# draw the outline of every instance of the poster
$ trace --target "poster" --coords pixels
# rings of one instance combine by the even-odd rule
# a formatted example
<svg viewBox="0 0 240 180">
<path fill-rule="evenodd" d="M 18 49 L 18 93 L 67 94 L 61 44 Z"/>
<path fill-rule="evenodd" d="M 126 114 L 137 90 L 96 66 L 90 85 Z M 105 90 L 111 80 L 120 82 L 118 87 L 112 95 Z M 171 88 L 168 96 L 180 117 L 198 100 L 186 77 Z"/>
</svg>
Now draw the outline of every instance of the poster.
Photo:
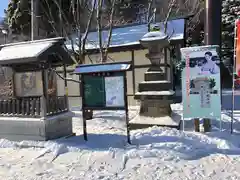
<svg viewBox="0 0 240 180">
<path fill-rule="evenodd" d="M 106 102 L 106 107 L 120 107 L 125 105 L 124 100 L 124 81 L 123 76 L 115 76 L 111 77 L 105 77 L 105 86 L 106 96 L 105 94 Z"/>
<path fill-rule="evenodd" d="M 183 118 L 202 118 L 219 119 L 220 121 L 221 115 L 221 93 L 220 70 L 220 62 L 217 51 L 218 46 L 197 46 L 199 47 L 183 48 L 181 50 L 182 62 L 182 86 L 183 108 Z"/>
</svg>

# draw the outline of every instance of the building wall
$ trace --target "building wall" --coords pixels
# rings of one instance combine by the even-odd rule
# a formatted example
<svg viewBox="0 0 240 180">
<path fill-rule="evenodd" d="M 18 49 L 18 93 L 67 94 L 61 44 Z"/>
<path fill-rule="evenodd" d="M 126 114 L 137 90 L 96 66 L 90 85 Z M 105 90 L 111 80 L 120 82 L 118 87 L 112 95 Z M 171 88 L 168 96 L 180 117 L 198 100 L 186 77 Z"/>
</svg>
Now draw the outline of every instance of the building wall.
<svg viewBox="0 0 240 180">
<path fill-rule="evenodd" d="M 139 66 L 148 65 L 150 65 L 150 62 L 145 56 L 148 51 L 149 50 L 137 50 L 135 51 L 134 52 L 134 57 L 135 75 L 133 75 L 133 71 L 128 71 L 127 74 L 127 92 L 129 96 L 129 104 L 133 106 L 139 104 L 133 98 L 134 92 L 134 88 L 135 86 L 135 94 L 138 90 L 138 84 L 142 81 L 144 81 L 144 73 L 149 69 L 145 67 L 144 68 L 140 68 Z M 70 106 L 79 106 L 81 102 L 81 98 L 80 98 L 76 96 L 80 96 L 80 92 L 79 83 L 73 82 L 68 82 L 68 90 L 69 94 Z M 127 52 L 109 53 L 109 57 L 107 63 L 116 62 L 128 62 L 132 60 L 132 52 L 130 51 L 125 51 Z M 99 63 L 100 63 L 99 58 L 99 54 L 96 54 L 88 56 L 85 58 L 86 64 Z M 64 95 L 64 81 L 60 78 L 58 77 L 57 81 L 58 87 L 58 95 L 60 96 Z M 68 72 L 68 78 L 71 78 L 75 80 L 79 80 L 79 76 L 77 75 L 70 75 Z M 135 76 L 135 85 L 134 87 L 134 83 L 133 76 Z M 169 75 L 169 81 L 170 79 L 170 73 L 168 73 Z"/>
</svg>

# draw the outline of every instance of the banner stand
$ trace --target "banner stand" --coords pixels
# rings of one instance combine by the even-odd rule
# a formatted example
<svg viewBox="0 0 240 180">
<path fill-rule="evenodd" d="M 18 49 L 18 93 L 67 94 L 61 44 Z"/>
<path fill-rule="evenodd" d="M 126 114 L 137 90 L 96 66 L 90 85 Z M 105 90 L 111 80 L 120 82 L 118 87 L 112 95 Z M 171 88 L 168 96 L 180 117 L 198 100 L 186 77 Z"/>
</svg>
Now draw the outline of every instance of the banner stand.
<svg viewBox="0 0 240 180">
<path fill-rule="evenodd" d="M 221 105 L 221 89 L 220 66 L 219 68 L 220 61 L 219 54 L 217 50 L 220 47 L 216 45 L 210 45 L 206 46 L 199 46 L 195 47 L 181 48 L 182 63 L 181 66 L 183 67 L 182 74 L 182 80 L 183 114 L 183 131 L 185 131 L 185 119 L 204 119 L 204 131 L 206 132 L 210 131 L 211 125 L 211 120 L 219 120 L 219 128 L 221 132 L 222 130 Z M 199 127 L 195 127 L 195 131 L 196 129 Z"/>
</svg>

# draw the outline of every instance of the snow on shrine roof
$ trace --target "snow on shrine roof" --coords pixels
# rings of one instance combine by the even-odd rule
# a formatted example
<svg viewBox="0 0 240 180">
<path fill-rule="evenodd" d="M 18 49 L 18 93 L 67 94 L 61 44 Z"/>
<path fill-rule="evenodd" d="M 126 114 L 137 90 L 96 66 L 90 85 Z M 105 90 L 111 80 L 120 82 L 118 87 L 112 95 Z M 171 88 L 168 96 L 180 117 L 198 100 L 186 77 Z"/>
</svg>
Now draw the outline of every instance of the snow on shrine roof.
<svg viewBox="0 0 240 180">
<path fill-rule="evenodd" d="M 10 46 L 6 46 L 1 49 L 0 54 L 0 61 L 5 60 L 16 59 L 25 58 L 29 58 L 36 57 L 42 53 L 42 52 L 46 50 L 53 45 L 52 44 L 51 42 L 42 42 L 40 43 L 36 43 L 22 44 Z"/>
<path fill-rule="evenodd" d="M 0 46 L 0 64 L 3 65 L 17 64 L 30 62 L 37 61 L 39 57 L 43 55 L 44 54 L 46 54 L 57 51 L 57 47 L 55 50 L 52 50 L 52 47 L 56 45 L 58 46 L 58 50 L 61 55 L 63 55 L 62 51 L 65 39 L 61 37 L 57 38 L 45 39 L 40 40 L 21 42 L 17 43 L 5 44 Z M 50 50 L 51 48 L 51 51 L 47 51 Z"/>
<path fill-rule="evenodd" d="M 77 66 L 74 72 L 74 74 L 83 74 L 92 73 L 109 72 L 122 71 L 126 71 L 130 69 L 131 66 L 130 63 L 108 63 L 106 64 L 94 64 L 88 65 L 90 64 L 85 65 L 81 65 Z"/>
<path fill-rule="evenodd" d="M 113 28 L 112 35 L 111 44 L 110 42 L 110 47 L 118 47 L 123 46 L 138 45 L 140 44 L 139 40 L 147 33 L 148 33 L 148 29 L 147 24 L 142 24 L 140 25 L 136 25 L 121 27 Z M 185 29 L 184 23 L 185 25 L 185 19 L 178 19 L 174 20 L 168 21 L 168 27 L 167 32 L 170 36 L 171 34 L 174 29 L 174 33 L 170 39 L 170 40 L 174 41 L 175 40 L 183 40 L 184 38 L 184 33 Z M 99 46 L 98 33 L 99 32 L 95 31 L 94 32 L 90 32 L 88 35 L 87 42 L 85 46 L 86 50 L 90 50 L 97 49 Z M 103 43 L 106 44 L 108 36 L 108 30 L 103 30 L 102 33 Z M 160 26 L 162 32 L 163 30 L 163 22 L 159 23 L 157 23 L 152 26 L 156 25 Z M 70 43 L 68 43 L 67 46 L 69 49 L 73 49 Z M 78 49 L 76 45 L 75 48 L 77 48 Z"/>
</svg>

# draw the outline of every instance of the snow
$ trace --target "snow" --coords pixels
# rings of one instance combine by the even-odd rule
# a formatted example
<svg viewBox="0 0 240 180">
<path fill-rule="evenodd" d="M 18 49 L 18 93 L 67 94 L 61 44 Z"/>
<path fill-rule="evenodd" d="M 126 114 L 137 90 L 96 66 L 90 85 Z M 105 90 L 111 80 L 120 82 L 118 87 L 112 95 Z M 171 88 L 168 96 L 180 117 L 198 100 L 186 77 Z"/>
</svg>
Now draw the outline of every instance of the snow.
<svg viewBox="0 0 240 180">
<path fill-rule="evenodd" d="M 168 37 L 169 36 L 164 33 L 160 31 L 155 31 L 157 32 L 149 32 L 144 35 L 141 40 L 142 41 L 144 42 L 145 41 L 149 42 L 147 41 L 152 41 L 157 40 L 155 41 L 160 40 L 164 40 L 168 38 Z"/>
<path fill-rule="evenodd" d="M 170 180 L 191 179 L 211 179 L 215 180 L 228 179 L 240 179 L 240 142 L 239 138 L 240 122 L 240 110 L 235 110 L 234 134 L 230 134 L 229 129 L 231 114 L 226 109 L 222 113 L 222 131 L 219 130 L 219 121 L 213 122 L 214 126 L 213 131 L 208 133 L 198 132 L 193 132 L 192 121 L 185 121 L 185 131 L 167 128 L 155 127 L 132 131 L 131 132 L 132 145 L 126 144 L 126 130 L 123 111 L 100 111 L 94 112 L 94 120 L 87 120 L 87 128 L 89 141 L 85 142 L 82 135 L 82 130 L 81 113 L 78 109 L 74 109 L 75 116 L 73 120 L 73 126 L 77 136 L 68 138 L 62 138 L 57 140 L 44 142 L 25 141 L 21 142 L 13 142 L 2 139 L 0 141 L 0 179 L 9 180 L 67 180 L 79 180 L 83 179 L 92 180 L 101 179 L 108 180 L 123 180 L 166 179 Z M 130 119 L 137 118 L 139 107 L 131 107 L 130 112 Z M 182 104 L 173 104 L 174 112 L 181 115 L 182 111 Z"/>
</svg>

